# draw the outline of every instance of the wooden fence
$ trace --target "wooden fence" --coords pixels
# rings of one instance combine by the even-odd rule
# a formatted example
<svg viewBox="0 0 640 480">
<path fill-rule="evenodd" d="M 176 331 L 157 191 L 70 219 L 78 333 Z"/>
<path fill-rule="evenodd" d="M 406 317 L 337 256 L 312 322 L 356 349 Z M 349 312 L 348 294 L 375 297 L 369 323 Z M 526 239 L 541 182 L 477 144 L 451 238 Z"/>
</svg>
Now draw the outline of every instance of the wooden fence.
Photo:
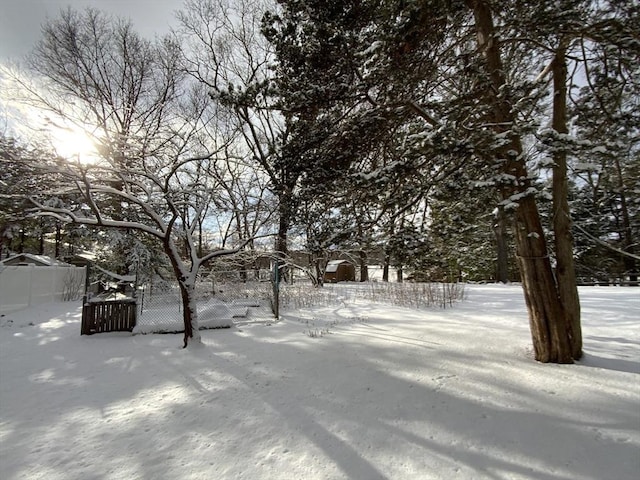
<svg viewBox="0 0 640 480">
<path fill-rule="evenodd" d="M 97 333 L 120 331 L 132 331 L 136 325 L 137 305 L 133 298 L 128 300 L 93 302 L 85 302 L 83 306 L 81 334 L 86 335 Z"/>
</svg>

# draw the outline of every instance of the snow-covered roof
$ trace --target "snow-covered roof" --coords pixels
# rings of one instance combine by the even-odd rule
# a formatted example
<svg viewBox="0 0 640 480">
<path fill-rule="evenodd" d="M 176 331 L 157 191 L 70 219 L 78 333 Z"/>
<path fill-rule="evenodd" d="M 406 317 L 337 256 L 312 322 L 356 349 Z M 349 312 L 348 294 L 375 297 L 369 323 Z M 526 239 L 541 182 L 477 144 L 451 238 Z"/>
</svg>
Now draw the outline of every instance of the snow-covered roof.
<svg viewBox="0 0 640 480">
<path fill-rule="evenodd" d="M 82 251 L 78 253 L 74 256 L 90 261 L 95 261 L 96 259 L 96 254 L 92 252 Z"/>
<path fill-rule="evenodd" d="M 349 264 L 351 263 L 347 260 L 341 259 L 343 260 L 333 260 L 328 262 L 326 267 L 325 272 L 330 273 L 337 272 L 339 265 L 344 264 Z"/>
<path fill-rule="evenodd" d="M 69 264 L 48 256 L 25 253 L 21 253 L 12 256 L 1 261 L 0 260 L 0 265 L 9 266 L 9 265 L 30 264 L 38 266 L 72 266 Z"/>
<path fill-rule="evenodd" d="M 92 267 L 98 270 L 104 274 L 112 278 L 122 282 L 133 282 L 137 279 L 135 275 L 121 275 L 114 272 L 109 271 L 100 267 L 96 265 Z"/>
</svg>

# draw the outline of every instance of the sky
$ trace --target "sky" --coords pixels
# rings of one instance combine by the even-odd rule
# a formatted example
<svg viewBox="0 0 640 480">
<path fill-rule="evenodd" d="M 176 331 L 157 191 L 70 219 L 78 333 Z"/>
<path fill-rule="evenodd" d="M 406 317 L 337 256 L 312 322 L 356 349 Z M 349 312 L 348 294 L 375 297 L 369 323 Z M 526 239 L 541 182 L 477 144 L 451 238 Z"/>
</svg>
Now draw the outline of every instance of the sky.
<svg viewBox="0 0 640 480">
<path fill-rule="evenodd" d="M 68 7 L 81 11 L 89 7 L 95 8 L 115 16 L 131 20 L 136 31 L 145 38 L 152 39 L 157 35 L 163 35 L 169 32 L 172 27 L 176 25 L 175 12 L 183 7 L 184 0 L 0 0 L 0 132 L 8 126 L 9 132 L 20 137 L 29 137 L 36 131 L 43 129 L 42 115 L 34 110 L 14 101 L 11 91 L 11 83 L 7 83 L 2 68 L 17 64 L 22 64 L 25 58 L 33 49 L 40 38 L 42 25 L 48 21 L 59 17 L 60 11 Z M 74 150 L 87 150 L 78 145 L 88 143 L 86 137 L 72 132 L 70 137 L 63 131 L 56 130 L 53 141 L 55 145 L 71 145 Z"/>
<path fill-rule="evenodd" d="M 156 34 L 161 35 L 169 31 L 170 27 L 175 24 L 174 18 L 174 12 L 182 7 L 184 0 L 0 0 L 0 62 L 18 61 L 30 52 L 39 38 L 42 24 L 52 18 L 56 18 L 61 10 L 69 6 L 75 9 L 82 10 L 87 7 L 93 7 L 118 16 L 131 19 L 137 30 L 142 36 L 152 39 Z"/>
</svg>

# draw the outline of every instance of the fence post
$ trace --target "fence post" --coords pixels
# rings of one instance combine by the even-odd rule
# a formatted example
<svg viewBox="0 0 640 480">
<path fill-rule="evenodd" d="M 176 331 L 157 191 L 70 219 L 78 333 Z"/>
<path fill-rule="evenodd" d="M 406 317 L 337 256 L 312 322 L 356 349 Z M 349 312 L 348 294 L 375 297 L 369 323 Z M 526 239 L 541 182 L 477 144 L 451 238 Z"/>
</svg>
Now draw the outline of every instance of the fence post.
<svg viewBox="0 0 640 480">
<path fill-rule="evenodd" d="M 31 265 L 27 268 L 29 268 L 29 275 L 27 276 L 28 280 L 28 298 L 27 302 L 29 307 L 32 306 L 32 282 L 32 278 L 34 270 L 34 265 Z"/>
<path fill-rule="evenodd" d="M 51 280 L 51 284 L 49 289 L 51 297 L 47 300 L 50 301 L 61 300 L 62 295 L 59 295 L 59 287 L 63 282 L 59 282 L 59 275 L 64 267 L 59 266 L 55 264 L 53 274 Z"/>
<path fill-rule="evenodd" d="M 280 269 L 281 263 L 279 259 L 273 262 L 272 284 L 273 286 L 273 300 L 272 307 L 273 313 L 276 319 L 279 319 L 279 296 L 280 274 Z"/>
</svg>

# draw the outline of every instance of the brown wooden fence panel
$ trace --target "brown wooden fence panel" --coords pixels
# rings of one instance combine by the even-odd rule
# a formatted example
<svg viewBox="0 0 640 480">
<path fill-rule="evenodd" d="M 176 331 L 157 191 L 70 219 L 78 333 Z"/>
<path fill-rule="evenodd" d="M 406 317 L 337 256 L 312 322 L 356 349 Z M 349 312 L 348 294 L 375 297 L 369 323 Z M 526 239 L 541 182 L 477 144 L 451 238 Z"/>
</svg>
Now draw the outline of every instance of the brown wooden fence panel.
<svg viewBox="0 0 640 480">
<path fill-rule="evenodd" d="M 83 305 L 83 309 L 81 330 L 81 334 L 86 335 L 97 333 L 120 331 L 132 331 L 136 324 L 137 305 L 135 300 L 122 300 L 120 301 L 88 302 Z"/>
</svg>

